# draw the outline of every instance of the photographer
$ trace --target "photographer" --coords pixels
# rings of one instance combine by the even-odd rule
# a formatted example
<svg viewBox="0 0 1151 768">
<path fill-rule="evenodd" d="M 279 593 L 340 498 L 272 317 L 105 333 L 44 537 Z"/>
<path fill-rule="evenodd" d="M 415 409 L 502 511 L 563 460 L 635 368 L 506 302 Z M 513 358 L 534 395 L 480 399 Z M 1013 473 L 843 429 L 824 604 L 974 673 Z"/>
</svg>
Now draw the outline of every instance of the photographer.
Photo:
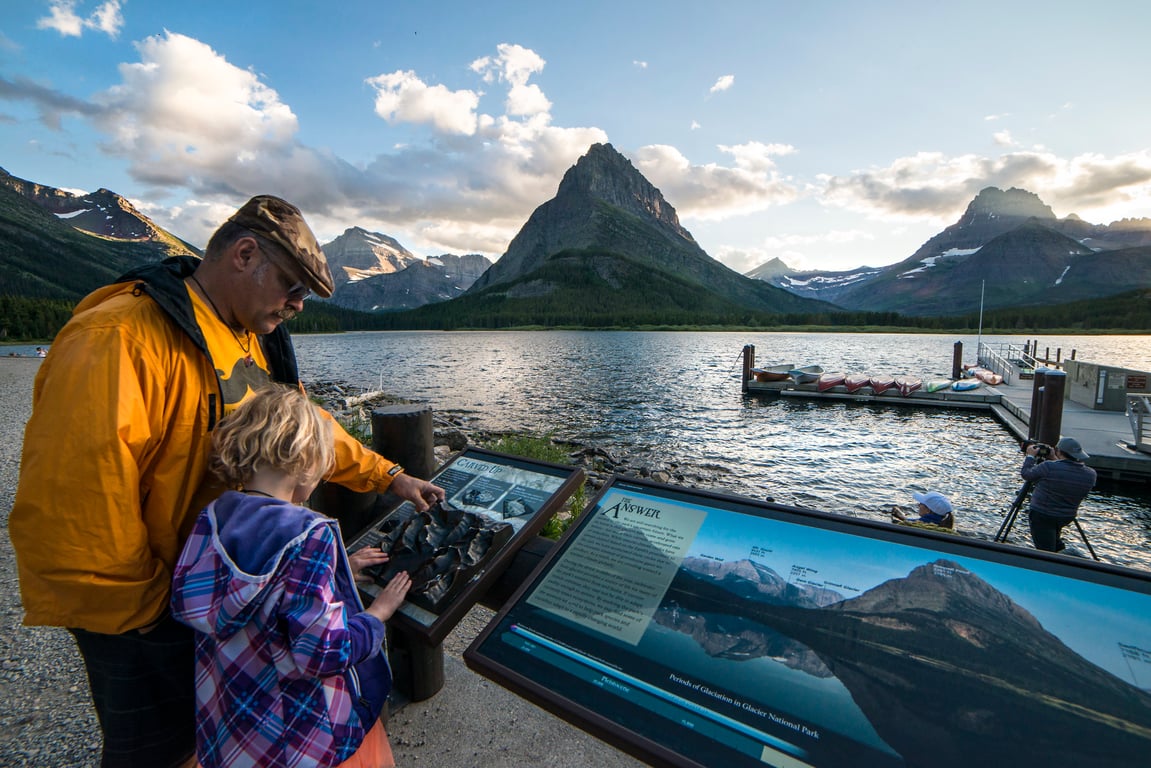
<svg viewBox="0 0 1151 768">
<path fill-rule="evenodd" d="M 1096 471 L 1082 463 L 1088 456 L 1076 439 L 1063 436 L 1054 448 L 1038 443 L 1026 445 L 1026 456 L 1021 469 L 1022 479 L 1034 483 L 1029 510 L 1030 530 L 1035 549 L 1053 552 L 1061 551 L 1065 546 L 1061 536 L 1062 529 L 1075 519 L 1079 505 L 1095 485 Z"/>
</svg>

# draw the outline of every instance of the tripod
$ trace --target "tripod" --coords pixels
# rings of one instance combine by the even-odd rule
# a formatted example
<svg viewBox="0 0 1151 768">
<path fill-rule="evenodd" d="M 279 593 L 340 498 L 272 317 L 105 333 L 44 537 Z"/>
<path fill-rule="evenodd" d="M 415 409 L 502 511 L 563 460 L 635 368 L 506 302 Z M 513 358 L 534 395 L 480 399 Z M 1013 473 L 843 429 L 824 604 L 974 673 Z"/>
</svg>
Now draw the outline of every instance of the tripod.
<svg viewBox="0 0 1151 768">
<path fill-rule="evenodd" d="M 1001 525 L 999 530 L 993 540 L 999 543 L 1005 543 L 1018 515 L 1033 487 L 1035 481 L 1027 480 L 1018 492 Z M 1080 536 L 1094 560 L 1100 561 L 1078 520 L 1074 517 L 1072 520 Z"/>
<path fill-rule="evenodd" d="M 993 541 L 1000 543 L 1006 542 L 1009 533 L 1014 524 L 1019 512 L 1031 491 L 1034 485 L 1034 480 L 1027 480 L 1019 490 L 1000 527 Z"/>
</svg>

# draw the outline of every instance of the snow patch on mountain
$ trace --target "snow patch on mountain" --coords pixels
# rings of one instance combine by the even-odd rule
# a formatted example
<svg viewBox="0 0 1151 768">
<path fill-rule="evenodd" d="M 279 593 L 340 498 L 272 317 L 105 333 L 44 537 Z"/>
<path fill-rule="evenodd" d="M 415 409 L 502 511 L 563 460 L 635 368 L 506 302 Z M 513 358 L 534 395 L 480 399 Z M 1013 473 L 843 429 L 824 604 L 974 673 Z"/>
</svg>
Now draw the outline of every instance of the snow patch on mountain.
<svg viewBox="0 0 1151 768">
<path fill-rule="evenodd" d="M 937 255 L 921 259 L 923 266 L 898 274 L 898 279 L 913 278 L 918 273 L 922 273 L 936 265 L 941 260 L 949 258 L 969 256 L 979 251 L 981 247 L 969 249 L 950 248 Z"/>
<path fill-rule="evenodd" d="M 840 275 L 818 275 L 803 279 L 793 276 L 785 276 L 780 281 L 780 286 L 797 289 L 819 289 L 833 287 L 840 287 L 854 284 L 878 274 L 879 270 L 871 270 Z"/>
</svg>

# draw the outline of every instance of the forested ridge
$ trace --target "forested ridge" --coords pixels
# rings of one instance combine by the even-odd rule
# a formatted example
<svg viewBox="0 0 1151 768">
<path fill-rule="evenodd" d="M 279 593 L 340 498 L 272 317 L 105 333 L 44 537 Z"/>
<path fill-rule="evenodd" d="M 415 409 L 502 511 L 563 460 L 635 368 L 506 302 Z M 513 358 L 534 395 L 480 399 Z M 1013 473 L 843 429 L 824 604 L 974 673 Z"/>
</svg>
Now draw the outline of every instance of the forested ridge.
<svg viewBox="0 0 1151 768">
<path fill-rule="evenodd" d="M 949 317 L 906 316 L 895 312 L 834 312 L 775 314 L 742 310 L 705 310 L 647 313 L 641 305 L 625 306 L 615 314 L 583 313 L 580 305 L 556 301 L 545 311 L 518 307 L 514 300 L 505 300 L 503 307 L 471 307 L 457 299 L 450 310 L 448 305 L 430 305 L 406 312 L 364 313 L 309 299 L 304 312 L 288 323 L 293 333 L 331 333 L 344 331 L 429 329 L 440 330 L 539 328 L 555 327 L 601 329 L 644 328 L 683 328 L 789 330 L 900 330 L 930 332 L 973 332 L 980 328 L 978 313 Z M 1057 305 L 1011 308 L 984 312 L 982 332 L 1011 334 L 1035 331 L 1100 332 L 1151 332 L 1151 290 L 1140 289 L 1102 300 L 1089 300 Z M 0 341 L 50 341 L 71 315 L 75 301 L 0 295 Z M 473 314 L 477 309 L 489 310 L 481 315 Z"/>
</svg>

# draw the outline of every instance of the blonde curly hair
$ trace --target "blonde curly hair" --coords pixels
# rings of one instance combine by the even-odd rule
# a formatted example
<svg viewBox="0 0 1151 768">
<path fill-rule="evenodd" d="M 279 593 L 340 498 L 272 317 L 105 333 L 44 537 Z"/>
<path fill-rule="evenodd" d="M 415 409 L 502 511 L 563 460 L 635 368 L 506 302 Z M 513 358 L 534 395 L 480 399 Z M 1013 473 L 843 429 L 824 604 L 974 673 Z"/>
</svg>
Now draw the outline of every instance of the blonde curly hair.
<svg viewBox="0 0 1151 768">
<path fill-rule="evenodd" d="M 322 413 L 300 390 L 274 384 L 256 391 L 233 412 L 220 422 L 213 435 L 209 470 L 230 488 L 242 488 L 260 469 L 275 469 L 305 481 L 317 481 L 329 472 L 334 462 L 334 449 L 331 423 Z"/>
</svg>

